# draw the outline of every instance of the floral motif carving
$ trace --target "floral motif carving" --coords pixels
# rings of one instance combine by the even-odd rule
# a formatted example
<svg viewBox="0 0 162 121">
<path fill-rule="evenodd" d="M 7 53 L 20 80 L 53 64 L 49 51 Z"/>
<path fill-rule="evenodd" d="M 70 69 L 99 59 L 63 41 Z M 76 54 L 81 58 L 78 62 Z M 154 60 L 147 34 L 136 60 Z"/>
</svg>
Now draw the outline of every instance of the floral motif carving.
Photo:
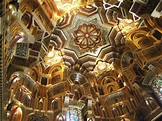
<svg viewBox="0 0 162 121">
<path fill-rule="evenodd" d="M 100 29 L 99 29 L 93 24 L 84 24 L 80 25 L 76 31 L 75 31 L 73 35 L 74 35 L 74 40 L 75 44 L 79 45 L 80 48 L 85 49 L 91 49 L 95 47 L 99 42 L 100 44 L 101 38 L 101 33 Z"/>
</svg>

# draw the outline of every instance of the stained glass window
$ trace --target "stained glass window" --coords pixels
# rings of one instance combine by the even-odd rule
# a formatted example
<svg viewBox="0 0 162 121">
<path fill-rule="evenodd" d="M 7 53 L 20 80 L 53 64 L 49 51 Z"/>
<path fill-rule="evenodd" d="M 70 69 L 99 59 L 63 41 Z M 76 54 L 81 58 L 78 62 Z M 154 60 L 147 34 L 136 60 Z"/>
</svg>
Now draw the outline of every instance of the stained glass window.
<svg viewBox="0 0 162 121">
<path fill-rule="evenodd" d="M 66 121 L 82 121 L 82 117 L 81 112 L 79 109 L 75 108 L 69 108 L 66 112 Z"/>
<path fill-rule="evenodd" d="M 157 75 L 159 76 L 156 76 L 152 83 L 152 88 L 154 91 L 156 96 L 157 96 L 161 103 L 162 103 L 162 75 Z"/>
</svg>

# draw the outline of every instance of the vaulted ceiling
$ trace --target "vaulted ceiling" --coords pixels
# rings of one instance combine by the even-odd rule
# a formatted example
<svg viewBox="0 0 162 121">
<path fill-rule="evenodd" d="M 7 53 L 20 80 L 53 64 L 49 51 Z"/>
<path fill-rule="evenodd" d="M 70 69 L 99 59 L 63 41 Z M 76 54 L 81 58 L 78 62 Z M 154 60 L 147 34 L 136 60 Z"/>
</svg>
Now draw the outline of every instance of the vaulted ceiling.
<svg viewBox="0 0 162 121">
<path fill-rule="evenodd" d="M 2 119 L 12 121 L 68 121 L 81 121 L 85 120 L 90 121 L 121 121 L 149 121 L 158 119 L 161 115 L 162 110 L 161 106 L 162 100 L 162 59 L 161 61 L 162 53 L 162 1 L 160 0 L 104 0 L 49 0 L 14 0 L 10 1 L 5 1 L 6 7 L 2 26 L 3 28 L 3 44 L 2 48 L 3 72 L 5 76 L 3 78 L 3 97 L 4 115 Z"/>
</svg>

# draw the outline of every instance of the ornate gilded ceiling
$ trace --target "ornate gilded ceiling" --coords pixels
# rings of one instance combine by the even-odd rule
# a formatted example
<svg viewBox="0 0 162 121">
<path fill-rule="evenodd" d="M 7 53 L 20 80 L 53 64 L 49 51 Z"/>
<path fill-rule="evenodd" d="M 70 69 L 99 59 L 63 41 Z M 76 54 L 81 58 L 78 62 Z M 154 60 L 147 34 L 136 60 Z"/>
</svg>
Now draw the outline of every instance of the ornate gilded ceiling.
<svg viewBox="0 0 162 121">
<path fill-rule="evenodd" d="M 3 54 L 2 58 L 3 66 L 3 99 L 2 103 L 3 109 L 3 113 L 2 120 L 7 121 L 149 121 L 158 119 L 161 115 L 162 110 L 161 106 L 162 100 L 162 85 L 161 81 L 162 65 L 162 48 L 161 44 L 162 38 L 162 14 L 161 16 L 162 0 L 157 0 L 153 1 L 149 0 L 144 1 L 142 0 L 76 0 L 23 0 L 13 1 L 5 1 L 6 7 L 5 9 L 6 13 L 3 17 Z"/>
</svg>

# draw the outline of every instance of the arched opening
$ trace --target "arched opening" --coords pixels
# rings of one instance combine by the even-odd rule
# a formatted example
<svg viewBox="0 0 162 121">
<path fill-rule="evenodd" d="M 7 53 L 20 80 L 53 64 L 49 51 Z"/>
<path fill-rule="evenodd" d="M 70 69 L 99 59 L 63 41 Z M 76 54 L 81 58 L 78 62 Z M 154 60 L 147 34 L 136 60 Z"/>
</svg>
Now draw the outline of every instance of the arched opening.
<svg viewBox="0 0 162 121">
<path fill-rule="evenodd" d="M 111 85 L 107 87 L 108 93 L 111 93 L 116 90 L 116 89 L 115 85 Z"/>
<path fill-rule="evenodd" d="M 65 117 L 63 115 L 59 115 L 56 119 L 56 121 L 65 121 Z"/>
<path fill-rule="evenodd" d="M 32 14 L 28 11 L 26 11 L 23 15 L 21 19 L 22 23 L 29 29 L 32 23 Z"/>
<path fill-rule="evenodd" d="M 58 101 L 59 100 L 56 99 L 52 100 L 51 105 L 52 110 L 57 110 L 58 108 Z"/>
<path fill-rule="evenodd" d="M 128 109 L 127 105 L 122 105 L 122 110 L 124 114 L 125 114 L 129 113 L 129 109 Z"/>
<path fill-rule="evenodd" d="M 118 112 L 117 108 L 113 108 L 112 111 L 112 113 L 114 117 L 118 117 L 119 115 L 119 110 Z"/>
<path fill-rule="evenodd" d="M 135 101 L 133 100 L 135 99 L 130 98 L 131 104 L 134 109 L 138 106 L 137 105 Z"/>
<path fill-rule="evenodd" d="M 150 98 L 146 98 L 145 100 L 147 105 L 148 105 L 151 110 L 151 111 L 155 109 L 156 109 L 157 105 L 158 106 L 154 99 Z"/>
<path fill-rule="evenodd" d="M 32 97 L 31 99 L 31 95 L 27 94 L 25 97 L 24 102 L 23 104 L 28 107 L 30 107 Z"/>
</svg>

